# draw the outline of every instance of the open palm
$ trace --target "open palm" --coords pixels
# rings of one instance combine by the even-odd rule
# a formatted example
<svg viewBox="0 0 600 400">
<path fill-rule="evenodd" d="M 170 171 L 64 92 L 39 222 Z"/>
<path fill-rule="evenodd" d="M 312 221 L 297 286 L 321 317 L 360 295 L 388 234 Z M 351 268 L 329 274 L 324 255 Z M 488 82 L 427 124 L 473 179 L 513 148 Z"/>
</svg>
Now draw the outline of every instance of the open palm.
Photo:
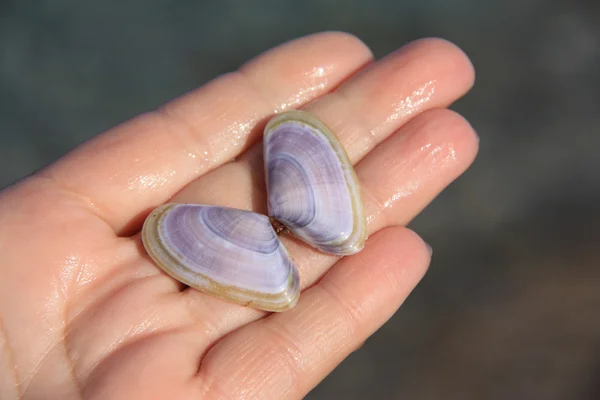
<svg viewBox="0 0 600 400">
<path fill-rule="evenodd" d="M 321 33 L 284 44 L 257 57 L 240 68 L 148 114 L 144 114 L 89 141 L 54 164 L 0 193 L 0 399 L 132 399 L 301 398 L 390 317 L 425 273 L 431 257 L 426 245 L 417 235 L 404 227 L 433 197 L 468 167 L 477 152 L 477 140 L 468 122 L 445 108 L 471 88 L 473 68 L 462 52 L 445 41 L 434 39 L 417 41 L 373 64 L 370 51 L 358 39 L 343 33 Z M 281 237 L 299 268 L 303 292 L 294 310 L 276 315 L 230 304 L 181 285 L 157 268 L 143 250 L 139 234 L 144 217 L 155 207 L 167 201 L 222 205 L 264 212 L 266 207 L 260 139 L 264 124 L 275 112 L 300 107 L 318 116 L 336 133 L 355 165 L 368 218 L 370 239 L 361 253 L 342 259 L 321 253 L 289 237 Z"/>
</svg>

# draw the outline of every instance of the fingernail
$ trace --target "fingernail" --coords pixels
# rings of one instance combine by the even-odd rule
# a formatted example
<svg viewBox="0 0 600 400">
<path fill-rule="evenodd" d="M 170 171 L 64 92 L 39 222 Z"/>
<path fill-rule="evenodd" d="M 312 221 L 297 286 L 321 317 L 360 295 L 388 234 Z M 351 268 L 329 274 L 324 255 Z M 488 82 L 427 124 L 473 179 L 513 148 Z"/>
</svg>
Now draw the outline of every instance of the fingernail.
<svg viewBox="0 0 600 400">
<path fill-rule="evenodd" d="M 431 245 L 426 242 L 425 243 L 425 244 L 429 252 L 430 256 L 431 257 L 433 253 L 433 249 Z"/>
</svg>

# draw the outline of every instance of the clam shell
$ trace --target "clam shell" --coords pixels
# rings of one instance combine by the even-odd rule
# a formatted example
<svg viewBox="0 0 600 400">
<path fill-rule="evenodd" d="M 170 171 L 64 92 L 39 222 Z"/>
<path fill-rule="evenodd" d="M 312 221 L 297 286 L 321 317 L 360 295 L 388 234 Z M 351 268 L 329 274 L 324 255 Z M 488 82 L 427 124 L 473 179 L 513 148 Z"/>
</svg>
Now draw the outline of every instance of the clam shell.
<svg viewBox="0 0 600 400">
<path fill-rule="evenodd" d="M 367 234 L 367 225 L 363 210 L 358 181 L 346 152 L 333 133 L 319 120 L 307 113 L 299 111 L 290 111 L 274 117 L 265 127 L 264 150 L 269 217 L 251 212 L 215 206 L 187 204 L 166 204 L 155 209 L 147 218 L 142 229 L 142 239 L 147 252 L 157 265 L 174 278 L 192 287 L 228 301 L 269 311 L 286 311 L 297 303 L 300 294 L 298 272 L 285 248 L 273 228 L 271 221 L 278 227 L 282 224 L 294 235 L 320 250 L 339 255 L 350 255 L 362 250 Z"/>
<path fill-rule="evenodd" d="M 266 125 L 263 144 L 264 152 L 269 216 L 284 224 L 294 235 L 322 251 L 339 255 L 349 255 L 362 250 L 367 234 L 367 225 L 363 210 L 358 181 L 351 163 L 342 145 L 331 131 L 321 122 L 310 114 L 300 111 L 289 111 L 275 117 Z"/>
<path fill-rule="evenodd" d="M 300 294 L 298 273 L 287 252 L 273 229 L 268 217 L 251 212 L 221 207 L 186 204 L 166 204 L 155 209 L 146 220 L 142 232 L 143 243 L 149 255 L 163 270 L 176 279 L 199 290 L 236 303 L 270 311 L 284 311 L 293 307 L 296 303 Z"/>
</svg>

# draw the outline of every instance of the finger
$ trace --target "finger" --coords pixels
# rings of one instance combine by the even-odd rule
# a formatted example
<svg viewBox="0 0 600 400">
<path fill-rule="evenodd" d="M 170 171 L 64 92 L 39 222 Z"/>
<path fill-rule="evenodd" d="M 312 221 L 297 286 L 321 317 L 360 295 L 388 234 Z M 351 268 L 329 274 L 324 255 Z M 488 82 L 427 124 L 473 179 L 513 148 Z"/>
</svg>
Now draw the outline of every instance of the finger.
<svg viewBox="0 0 600 400">
<path fill-rule="evenodd" d="M 401 131 L 384 142 L 362 160 L 358 167 L 360 180 L 368 189 L 363 191 L 369 223 L 369 228 L 375 231 L 389 225 L 406 225 L 415 217 L 443 190 L 458 177 L 473 163 L 479 149 L 479 137 L 467 120 L 457 113 L 446 109 L 433 109 L 410 121 Z"/>
<path fill-rule="evenodd" d="M 333 130 L 344 146 L 351 160 L 355 163 L 409 120 L 428 109 L 447 106 L 459 98 L 473 85 L 473 69 L 468 59 L 460 49 L 448 42 L 437 39 L 426 39 L 412 43 L 362 71 L 335 91 L 324 96 L 304 108 L 317 116 Z M 213 204 L 254 209 L 264 213 L 266 205 L 261 150 L 258 144 L 235 162 L 226 165 L 196 180 L 175 197 L 172 201 Z M 225 184 L 233 174 L 244 174 L 253 179 L 242 186 Z"/>
<path fill-rule="evenodd" d="M 442 109 L 426 111 L 412 120 L 370 153 L 355 168 L 363 194 L 363 201 L 368 221 L 369 236 L 387 226 L 407 223 L 442 190 L 465 170 L 472 163 L 478 148 L 477 136 L 467 121 L 453 111 Z M 264 313 L 230 304 L 214 298 L 193 289 L 187 289 L 182 294 L 188 309 L 196 321 L 213 321 L 210 334 L 203 337 L 212 340 L 264 315 Z M 312 286 L 339 258 L 325 254 L 311 248 L 307 245 L 288 236 L 280 236 L 300 271 L 300 282 L 303 289 Z M 234 188 L 250 188 L 252 184 L 251 169 L 241 168 L 237 173 L 232 172 L 227 187 Z M 218 204 L 238 195 L 230 196 L 219 191 L 213 199 Z M 249 205 L 242 200 L 236 206 Z"/>
<path fill-rule="evenodd" d="M 430 255 L 423 241 L 408 229 L 396 227 L 387 229 L 374 236 L 368 243 L 363 251 L 355 256 L 343 259 L 315 286 L 304 292 L 297 306 L 290 312 L 275 314 L 247 326 L 226 337 L 214 346 L 203 359 L 198 377 L 204 395 L 228 398 L 238 398 L 243 392 L 244 398 L 301 398 L 319 382 L 348 355 L 391 317 L 423 276 L 430 261 Z"/>
<path fill-rule="evenodd" d="M 479 140 L 469 123 L 457 113 L 446 109 L 435 109 L 422 114 L 412 120 L 399 131 L 376 148 L 356 166 L 356 171 L 362 191 L 364 208 L 367 218 L 369 236 L 388 226 L 406 225 L 444 189 L 471 165 L 477 153 Z M 304 243 L 289 237 L 282 237 L 283 242 L 291 253 L 299 268 L 303 285 L 308 288 L 321 277 L 333 264 L 338 258 L 322 254 Z"/>
<path fill-rule="evenodd" d="M 137 228 L 150 209 L 164 202 L 193 179 L 238 155 L 259 137 L 263 120 L 275 112 L 304 104 L 333 89 L 349 76 L 371 60 L 371 54 L 365 45 L 351 35 L 340 33 L 321 33 L 289 42 L 267 52 L 241 67 L 239 71 L 222 76 L 202 87 L 171 102 L 155 112 L 142 115 L 93 139 L 42 172 L 41 176 L 55 182 L 67 192 L 79 197 L 94 212 L 122 234 Z"/>
<path fill-rule="evenodd" d="M 407 121 L 426 110 L 448 106 L 461 97 L 472 87 L 474 80 L 473 66 L 465 54 L 457 47 L 451 43 L 440 39 L 421 39 L 413 42 L 366 69 L 335 91 L 306 106 L 306 110 L 316 115 L 328 125 L 342 142 L 353 163 L 357 162 L 379 143 L 396 131 Z"/>
</svg>

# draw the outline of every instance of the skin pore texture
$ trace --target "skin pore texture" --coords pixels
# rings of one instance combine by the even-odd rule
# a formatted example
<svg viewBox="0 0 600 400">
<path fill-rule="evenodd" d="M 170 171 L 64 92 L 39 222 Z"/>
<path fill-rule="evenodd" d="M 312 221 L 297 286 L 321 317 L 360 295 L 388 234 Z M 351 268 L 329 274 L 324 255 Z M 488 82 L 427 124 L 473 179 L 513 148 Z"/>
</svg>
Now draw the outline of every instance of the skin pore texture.
<svg viewBox="0 0 600 400">
<path fill-rule="evenodd" d="M 93 138 L 52 165 L 0 192 L 0 399 L 144 399 L 301 398 L 394 314 L 427 270 L 431 252 L 418 235 L 403 227 L 472 163 L 478 149 L 478 138 L 464 118 L 445 108 L 466 93 L 474 82 L 474 71 L 467 57 L 455 46 L 440 39 L 424 39 L 409 44 L 374 63 L 369 49 L 353 35 L 328 31 L 297 39 L 265 52 L 233 72 Z M 282 239 L 298 267 L 303 292 L 295 309 L 284 313 L 270 314 L 224 302 L 182 285 L 161 271 L 144 252 L 139 232 L 148 212 L 166 202 L 186 202 L 218 205 L 264 212 L 266 205 L 260 140 L 265 123 L 275 112 L 302 108 L 318 117 L 337 135 L 355 166 L 368 222 L 369 238 L 362 252 L 342 259 L 318 252 L 284 234 Z"/>
</svg>

